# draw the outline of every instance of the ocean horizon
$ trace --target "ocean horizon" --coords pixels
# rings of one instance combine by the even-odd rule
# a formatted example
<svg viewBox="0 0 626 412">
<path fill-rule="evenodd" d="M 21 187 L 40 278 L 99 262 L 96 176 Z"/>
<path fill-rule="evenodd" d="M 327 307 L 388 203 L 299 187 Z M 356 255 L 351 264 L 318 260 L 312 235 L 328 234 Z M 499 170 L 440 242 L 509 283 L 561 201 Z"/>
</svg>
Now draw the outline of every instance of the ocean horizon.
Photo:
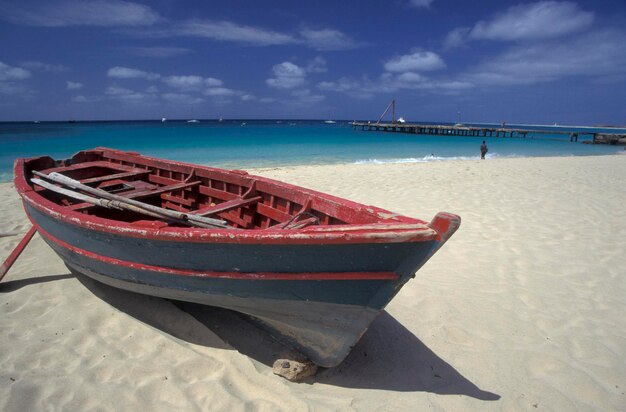
<svg viewBox="0 0 626 412">
<path fill-rule="evenodd" d="M 531 133 L 525 138 L 479 137 L 440 135 L 435 136 L 380 132 L 367 132 L 352 128 L 351 121 L 337 120 L 331 124 L 321 120 L 283 119 L 198 119 L 198 123 L 189 123 L 187 119 L 160 121 L 162 120 L 0 122 L 0 182 L 12 181 L 12 165 L 15 158 L 48 155 L 58 159 L 66 158 L 79 151 L 101 146 L 139 152 L 146 155 L 217 167 L 242 169 L 301 165 L 346 163 L 365 164 L 406 163 L 479 159 L 479 146 L 484 139 L 489 147 L 488 158 L 606 155 L 622 151 L 623 147 L 617 146 L 582 144 L 586 140 L 591 140 L 591 134 L 581 134 L 576 142 L 570 142 L 567 134 Z M 522 127 L 526 129 L 558 132 L 599 133 L 626 133 L 626 128 L 600 126 L 529 125 L 507 124 L 508 128 Z M 501 127 L 501 124 L 479 123 L 463 123 L 468 126 Z M 433 124 L 433 122 L 409 122 L 421 124 Z"/>
</svg>

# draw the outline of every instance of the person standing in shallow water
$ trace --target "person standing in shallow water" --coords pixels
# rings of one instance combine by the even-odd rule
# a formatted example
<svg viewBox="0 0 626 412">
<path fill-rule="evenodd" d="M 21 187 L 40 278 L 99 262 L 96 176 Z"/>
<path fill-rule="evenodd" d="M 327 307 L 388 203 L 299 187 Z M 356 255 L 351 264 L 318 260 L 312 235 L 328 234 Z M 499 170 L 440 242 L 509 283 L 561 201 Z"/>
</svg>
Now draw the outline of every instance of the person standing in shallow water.
<svg viewBox="0 0 626 412">
<path fill-rule="evenodd" d="M 486 145 L 485 141 L 483 141 L 481 147 L 480 145 L 481 159 L 485 159 L 485 156 L 488 151 L 487 145 Z"/>
</svg>

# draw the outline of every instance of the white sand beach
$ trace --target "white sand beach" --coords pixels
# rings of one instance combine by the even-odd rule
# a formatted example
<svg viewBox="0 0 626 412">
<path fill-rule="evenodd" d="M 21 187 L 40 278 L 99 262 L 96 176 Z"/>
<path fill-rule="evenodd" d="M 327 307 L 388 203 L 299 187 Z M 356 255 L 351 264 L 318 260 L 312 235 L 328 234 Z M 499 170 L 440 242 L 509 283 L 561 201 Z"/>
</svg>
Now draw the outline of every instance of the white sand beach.
<svg viewBox="0 0 626 412">
<path fill-rule="evenodd" d="M 583 157 L 525 158 L 382 165 L 303 166 L 256 170 L 251 172 L 428 220 L 441 210 L 462 216 L 461 228 L 400 292 L 339 367 L 320 370 L 316 376 L 302 383 L 292 383 L 272 373 L 271 363 L 285 349 L 246 320 L 228 311 L 184 304 L 123 292 L 71 274 L 37 234 L 0 285 L 0 411 L 72 410 L 360 410 L 555 410 L 624 410 L 626 395 L 626 155 Z M 0 184 L 0 233 L 19 232 L 19 236 L 0 236 L 0 260 L 4 260 L 30 226 L 12 183 Z"/>
</svg>

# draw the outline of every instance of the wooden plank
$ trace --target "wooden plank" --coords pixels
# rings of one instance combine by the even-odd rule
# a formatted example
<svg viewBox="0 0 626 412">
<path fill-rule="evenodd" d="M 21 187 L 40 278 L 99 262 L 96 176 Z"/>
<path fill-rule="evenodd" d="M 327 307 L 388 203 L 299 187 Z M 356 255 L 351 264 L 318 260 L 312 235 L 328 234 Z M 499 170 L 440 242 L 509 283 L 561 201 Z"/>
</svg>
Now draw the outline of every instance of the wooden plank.
<svg viewBox="0 0 626 412">
<path fill-rule="evenodd" d="M 217 215 L 221 218 L 225 220 L 230 221 L 238 225 L 243 228 L 247 228 L 250 222 L 249 222 L 245 219 L 241 218 L 232 211 L 228 212 L 223 212 Z"/>
<path fill-rule="evenodd" d="M 257 212 L 274 220 L 278 222 L 285 222 L 292 218 L 292 216 L 284 212 L 278 210 L 262 203 L 257 203 Z"/>
<path fill-rule="evenodd" d="M 238 198 L 218 204 L 214 206 L 209 206 L 198 210 L 193 213 L 201 216 L 207 216 L 231 210 L 232 209 L 240 207 L 247 206 L 251 204 L 256 203 L 262 200 L 262 196 L 256 196 L 251 198 L 245 199 Z"/>
<path fill-rule="evenodd" d="M 116 179 L 124 179 L 130 177 L 136 177 L 144 175 L 151 173 L 151 170 L 132 170 L 134 171 L 122 172 L 120 173 L 85 179 L 80 180 L 81 183 L 86 184 L 98 183 Z"/>
<path fill-rule="evenodd" d="M 62 166 L 41 170 L 42 173 L 48 174 L 54 172 L 62 172 L 79 170 L 94 167 L 110 168 L 111 169 L 118 170 L 121 172 L 127 172 L 132 170 L 134 168 L 127 166 L 113 163 L 105 161 L 94 161 L 90 162 L 78 163 L 72 165 L 66 166 Z"/>
<path fill-rule="evenodd" d="M 161 194 L 161 199 L 168 201 L 173 202 L 190 207 L 196 202 L 195 199 L 187 199 L 180 196 L 173 195 L 169 193 L 165 193 Z"/>
<path fill-rule="evenodd" d="M 189 175 L 195 168 L 195 173 L 197 177 L 209 178 L 247 187 L 252 179 L 246 175 L 244 175 L 239 172 L 231 172 L 213 168 L 207 166 L 199 167 L 193 165 L 176 162 L 166 161 L 161 159 L 144 157 L 136 153 L 132 153 L 124 152 L 102 148 L 99 148 L 103 150 L 103 156 L 109 158 L 150 167 L 154 167 L 174 172 L 182 173 Z"/>
<path fill-rule="evenodd" d="M 301 220 L 302 221 L 293 222 L 284 228 L 293 230 L 296 229 L 300 229 L 304 227 L 314 223 L 319 222 L 319 221 L 320 220 L 315 217 L 309 217 L 309 218 Z"/>
<path fill-rule="evenodd" d="M 55 173 L 48 175 L 35 171 L 32 172 L 37 175 L 72 188 L 86 192 L 114 202 L 113 206 L 117 208 L 121 208 L 151 215 L 158 215 L 183 222 L 184 223 L 204 227 L 218 227 L 227 228 L 229 227 L 219 220 L 177 212 L 151 205 L 110 193 L 100 189 L 90 187 L 61 174 Z"/>
<path fill-rule="evenodd" d="M 199 193 L 203 195 L 224 200 L 233 200 L 239 197 L 235 194 L 221 190 L 208 187 L 204 186 L 200 186 L 198 189 Z"/>
<path fill-rule="evenodd" d="M 184 213 L 188 213 L 189 211 L 188 209 L 176 203 L 170 202 L 171 201 L 166 201 L 163 206 L 164 208 L 169 209 L 175 210 Z"/>
<path fill-rule="evenodd" d="M 20 255 L 32 238 L 36 231 L 36 227 L 32 226 L 31 227 L 18 244 L 12 251 L 9 255 L 7 259 L 0 266 L 0 281 L 3 278 Z"/>
<path fill-rule="evenodd" d="M 152 174 L 148 176 L 149 183 L 150 182 L 156 184 L 166 185 L 177 184 L 182 182 L 182 180 L 178 180 L 154 174 Z"/>
<path fill-rule="evenodd" d="M 200 185 L 201 181 L 193 181 L 195 182 L 181 183 L 164 186 L 159 187 L 155 189 L 151 189 L 143 191 L 136 192 L 128 194 L 121 193 L 118 195 L 125 197 L 129 199 L 142 199 L 162 194 L 162 193 L 185 189 L 193 187 Z"/>
</svg>

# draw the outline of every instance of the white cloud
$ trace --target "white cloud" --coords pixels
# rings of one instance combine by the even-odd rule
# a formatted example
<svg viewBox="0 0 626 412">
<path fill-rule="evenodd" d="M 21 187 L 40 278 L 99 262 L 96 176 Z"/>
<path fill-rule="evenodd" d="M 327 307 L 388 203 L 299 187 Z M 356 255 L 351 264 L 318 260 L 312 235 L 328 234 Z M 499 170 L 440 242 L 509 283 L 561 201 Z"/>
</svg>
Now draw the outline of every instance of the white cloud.
<svg viewBox="0 0 626 412">
<path fill-rule="evenodd" d="M 243 101 L 251 101 L 256 100 L 256 97 L 254 95 L 248 94 L 244 94 L 240 96 L 240 99 Z"/>
<path fill-rule="evenodd" d="M 209 87 L 213 87 L 220 86 L 224 83 L 220 80 L 215 78 L 210 77 L 204 79 L 204 84 Z"/>
<path fill-rule="evenodd" d="M 105 94 L 110 98 L 130 102 L 146 102 L 155 100 L 157 96 L 155 93 L 145 92 L 140 92 L 134 91 L 130 89 L 117 86 L 113 85 L 115 86 L 110 86 L 105 90 Z"/>
<path fill-rule="evenodd" d="M 434 1 L 435 0 L 410 0 L 409 3 L 410 6 L 417 8 L 429 8 L 430 6 Z"/>
<path fill-rule="evenodd" d="M 285 33 L 254 26 L 243 25 L 235 22 L 197 19 L 193 19 L 172 25 L 168 27 L 127 31 L 137 37 L 159 38 L 182 37 L 193 37 L 209 39 L 219 41 L 232 42 L 255 46 L 269 46 L 303 44 L 316 50 L 325 51 L 347 50 L 362 46 L 342 31 L 329 28 L 319 29 L 301 29 L 298 34 Z M 148 48 L 126 48 L 129 52 L 142 55 L 153 54 Z M 153 51 L 158 57 L 162 54 L 171 55 L 170 50 L 158 50 Z M 171 52 L 178 52 L 178 49 Z"/>
<path fill-rule="evenodd" d="M 274 77 L 266 80 L 266 82 L 270 87 L 278 89 L 292 89 L 301 86 L 305 83 L 305 79 L 306 75 L 305 70 L 290 62 L 284 62 L 273 66 L 272 72 L 273 70 Z"/>
<path fill-rule="evenodd" d="M 21 63 L 21 66 L 31 70 L 36 71 L 47 73 L 52 73 L 56 74 L 68 71 L 68 67 L 58 64 L 51 64 L 35 61 L 27 61 Z"/>
<path fill-rule="evenodd" d="M 83 84 L 79 82 L 77 82 L 67 81 L 66 84 L 67 90 L 78 90 L 82 88 L 83 86 Z"/>
<path fill-rule="evenodd" d="M 623 75 L 626 64 L 626 32 L 614 30 L 604 30 L 575 37 L 566 41 L 552 41 L 512 47 L 500 55 L 489 59 L 469 70 L 462 77 L 467 80 L 484 85 L 502 85 L 531 84 L 558 80 L 566 77 L 583 76 L 599 79 Z"/>
<path fill-rule="evenodd" d="M 222 87 L 217 87 L 219 88 L 209 88 L 204 91 L 204 94 L 208 96 L 230 96 L 239 95 L 242 93 L 241 92 L 234 90 Z"/>
<path fill-rule="evenodd" d="M 35 26 L 52 27 L 75 26 L 75 25 L 108 27 L 113 26 L 143 26 L 153 24 L 161 20 L 160 16 L 149 7 L 144 5 L 132 2 L 119 0 L 68 0 L 57 2 L 52 2 L 41 0 L 24 4 L 12 4 L 4 2 L 0 3 L 0 18 L 19 24 Z"/>
<path fill-rule="evenodd" d="M 109 77 L 121 79 L 142 78 L 148 80 L 155 80 L 159 78 L 160 74 L 152 73 L 136 69 L 117 66 L 108 70 L 107 75 Z"/>
<path fill-rule="evenodd" d="M 23 68 L 10 66 L 0 61 L 0 94 L 16 96 L 28 100 L 34 96 L 34 92 L 20 81 L 27 79 L 31 77 L 31 73 Z"/>
<path fill-rule="evenodd" d="M 366 77 L 359 79 L 342 78 L 334 82 L 322 82 L 318 83 L 317 87 L 322 90 L 345 93 L 356 98 L 370 98 L 377 94 L 386 93 L 392 93 L 402 90 L 415 90 L 430 91 L 439 93 L 454 94 L 467 89 L 474 87 L 474 84 L 469 81 L 454 80 L 446 79 L 430 79 L 417 73 L 409 72 L 398 74 L 387 72 L 381 75 L 377 80 L 371 80 Z"/>
<path fill-rule="evenodd" d="M 307 45 L 317 50 L 324 51 L 330 51 L 354 49 L 359 46 L 352 39 L 340 31 L 332 29 L 328 29 L 314 30 L 307 29 L 299 31 Z"/>
<path fill-rule="evenodd" d="M 297 99 L 296 103 L 300 104 L 304 104 L 317 103 L 322 101 L 326 99 L 325 95 L 314 94 L 313 95 L 309 89 L 305 89 L 301 90 L 296 90 L 291 93 Z"/>
<path fill-rule="evenodd" d="M 10 82 L 6 82 L 0 81 L 0 94 L 9 95 L 18 95 L 23 98 L 25 94 L 29 94 L 32 92 L 23 85 L 18 83 Z"/>
<path fill-rule="evenodd" d="M 263 98 L 260 98 L 259 101 L 261 103 L 268 104 L 275 103 L 277 100 L 274 98 L 267 97 Z"/>
<path fill-rule="evenodd" d="M 471 30 L 471 27 L 460 27 L 455 29 L 454 29 L 447 34 L 443 44 L 445 49 L 453 48 L 462 46 L 467 42 L 468 36 Z"/>
<path fill-rule="evenodd" d="M 417 73 L 411 72 L 406 72 L 401 74 L 396 77 L 398 81 L 409 83 L 423 82 L 426 79 L 421 75 Z"/>
<path fill-rule="evenodd" d="M 427 52 L 414 52 L 414 53 L 393 58 L 384 64 L 385 70 L 392 72 L 425 71 L 430 71 L 445 68 L 445 64 L 439 55 L 433 52 L 425 51 Z"/>
<path fill-rule="evenodd" d="M 469 34 L 472 39 L 502 40 L 512 40 L 543 39 L 561 37 L 585 29 L 593 23 L 594 13 L 580 10 L 576 3 L 568 2 L 542 1 L 536 3 L 522 4 L 511 7 L 503 13 L 496 15 L 491 21 L 481 21 L 476 24 Z"/>
<path fill-rule="evenodd" d="M 325 73 L 328 71 L 327 67 L 327 63 L 325 59 L 321 57 L 318 56 L 308 63 L 306 70 L 309 73 Z"/>
<path fill-rule="evenodd" d="M 126 95 L 134 93 L 133 91 L 129 89 L 116 86 L 110 86 L 106 89 L 105 94 L 111 96 L 117 96 Z"/>
<path fill-rule="evenodd" d="M 129 54 L 142 57 L 157 58 L 166 58 L 193 53 L 193 50 L 185 48 L 179 47 L 173 47 L 156 46 L 152 47 L 127 47 L 121 48 Z"/>
<path fill-rule="evenodd" d="M 174 29 L 158 32 L 153 32 L 152 35 L 166 37 L 172 35 L 206 38 L 221 41 L 232 41 L 261 46 L 293 44 L 298 42 L 293 36 L 278 32 L 250 26 L 241 25 L 227 21 L 192 20 L 178 25 L 173 28 Z"/>
<path fill-rule="evenodd" d="M 320 90 L 343 93 L 355 98 L 364 99 L 372 98 L 376 94 L 396 91 L 398 88 L 389 87 L 388 82 L 382 81 L 373 81 L 366 77 L 359 79 L 355 79 L 346 77 L 342 77 L 336 81 L 321 81 L 317 86 Z"/>
<path fill-rule="evenodd" d="M 224 83 L 220 80 L 212 77 L 204 78 L 200 76 L 194 75 L 177 75 L 164 77 L 163 76 L 162 80 L 165 84 L 171 87 L 185 90 L 189 90 L 194 89 L 199 90 L 205 87 L 213 87 L 220 86 Z"/>
<path fill-rule="evenodd" d="M 102 100 L 102 98 L 97 96 L 90 96 L 79 95 L 72 97 L 72 101 L 76 103 L 91 103 L 98 102 Z"/>
<path fill-rule="evenodd" d="M 31 77 L 31 73 L 29 71 L 22 68 L 10 66 L 0 61 L 0 81 L 10 80 L 9 81 L 26 79 Z"/>
</svg>

